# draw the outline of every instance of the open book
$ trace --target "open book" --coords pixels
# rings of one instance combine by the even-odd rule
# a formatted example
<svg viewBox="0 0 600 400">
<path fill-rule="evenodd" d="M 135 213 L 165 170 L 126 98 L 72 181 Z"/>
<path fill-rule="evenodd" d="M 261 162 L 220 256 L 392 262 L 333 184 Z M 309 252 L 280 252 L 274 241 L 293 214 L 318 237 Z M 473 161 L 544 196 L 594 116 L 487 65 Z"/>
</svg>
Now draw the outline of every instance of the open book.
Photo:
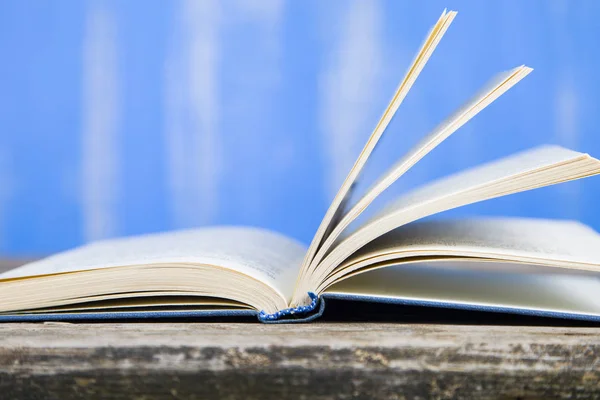
<svg viewBox="0 0 600 400">
<path fill-rule="evenodd" d="M 426 38 L 380 120 L 332 202 L 308 248 L 284 235 L 257 228 L 239 227 L 214 227 L 109 240 L 94 243 L 19 267 L 0 275 L 0 320 L 56 320 L 159 317 L 256 315 L 263 322 L 282 322 L 314 319 L 323 313 L 326 298 L 349 299 L 519 313 L 600 321 L 600 234 L 577 222 L 524 219 L 498 218 L 457 220 L 424 218 L 460 206 L 600 173 L 600 162 L 588 155 L 555 146 L 542 146 L 431 182 L 404 194 L 363 222 L 355 221 L 378 196 L 445 139 L 532 71 L 524 65 L 498 75 L 482 90 L 424 138 L 377 180 L 361 198 L 352 198 L 356 180 L 396 112 L 457 13 L 444 11 Z"/>
</svg>

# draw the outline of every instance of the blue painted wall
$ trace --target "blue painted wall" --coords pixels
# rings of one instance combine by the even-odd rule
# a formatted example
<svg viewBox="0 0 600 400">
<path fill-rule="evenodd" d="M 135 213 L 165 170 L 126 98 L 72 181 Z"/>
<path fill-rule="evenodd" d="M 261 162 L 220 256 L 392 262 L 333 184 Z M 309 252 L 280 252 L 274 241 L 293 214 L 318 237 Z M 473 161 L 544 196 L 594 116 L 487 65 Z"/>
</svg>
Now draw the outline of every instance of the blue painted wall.
<svg viewBox="0 0 600 400">
<path fill-rule="evenodd" d="M 69 1 L 3 0 L 0 6 L 0 253 L 5 256 L 23 256 L 50 253 L 100 238 L 211 224 L 251 224 L 275 229 L 308 243 L 335 191 L 371 131 L 425 35 L 445 6 L 460 13 L 397 115 L 367 169 L 363 182 L 368 183 L 496 73 L 524 63 L 536 70 L 508 94 L 476 117 L 385 193 L 382 202 L 422 182 L 542 143 L 554 143 L 600 156 L 599 126 L 600 82 L 600 25 L 596 22 L 600 1 L 431 1 L 425 2 L 367 1 L 296 2 L 288 1 Z M 577 218 L 600 230 L 596 201 L 600 195 L 600 177 L 466 207 L 450 214 L 526 215 L 540 217 Z"/>
</svg>

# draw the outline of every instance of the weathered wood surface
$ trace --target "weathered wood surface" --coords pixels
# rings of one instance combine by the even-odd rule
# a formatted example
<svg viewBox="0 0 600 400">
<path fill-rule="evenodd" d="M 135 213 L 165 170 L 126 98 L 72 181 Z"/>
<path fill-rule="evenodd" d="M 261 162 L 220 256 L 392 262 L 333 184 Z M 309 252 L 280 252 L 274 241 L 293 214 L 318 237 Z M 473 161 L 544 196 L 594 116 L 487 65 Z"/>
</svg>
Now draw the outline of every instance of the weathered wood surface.
<svg viewBox="0 0 600 400">
<path fill-rule="evenodd" d="M 0 324 L 0 398 L 5 399 L 196 399 L 217 398 L 269 399 L 298 398 L 311 399 L 340 398 L 391 399 L 432 398 L 497 399 L 600 398 L 600 336 L 596 328 L 521 327 L 337 323 L 318 323 L 292 326 L 230 323 L 159 323 L 85 324 L 46 323 L 42 324 Z"/>
</svg>

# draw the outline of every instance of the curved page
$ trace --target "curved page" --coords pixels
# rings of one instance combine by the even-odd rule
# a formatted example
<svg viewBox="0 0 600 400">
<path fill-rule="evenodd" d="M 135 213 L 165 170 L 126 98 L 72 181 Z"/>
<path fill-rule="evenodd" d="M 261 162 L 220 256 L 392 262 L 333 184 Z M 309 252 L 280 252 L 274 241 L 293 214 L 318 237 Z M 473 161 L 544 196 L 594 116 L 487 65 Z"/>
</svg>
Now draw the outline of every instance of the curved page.
<svg viewBox="0 0 600 400">
<path fill-rule="evenodd" d="M 377 268 L 394 263 L 399 264 L 416 260 L 440 260 L 457 258 L 507 261 L 506 271 L 515 263 L 533 264 L 553 267 L 557 270 L 585 270 L 600 273 L 600 235 L 592 229 L 578 222 L 568 221 L 522 218 L 472 218 L 457 220 L 452 219 L 442 220 L 416 221 L 393 230 L 376 239 L 354 254 L 341 266 L 335 270 L 320 287 L 319 292 L 324 288 L 358 272 L 363 273 L 372 267 Z M 525 269 L 524 265 L 517 265 L 517 271 Z"/>
<path fill-rule="evenodd" d="M 165 264 L 199 264 L 224 268 L 246 275 L 271 287 L 289 301 L 292 293 L 295 279 L 306 250 L 304 246 L 292 239 L 264 229 L 240 227 L 211 227 L 206 228 L 107 240 L 90 244 L 40 260 L 6 272 L 0 275 L 0 294 L 4 279 L 19 278 L 24 279 L 42 275 L 130 266 Z"/>
</svg>

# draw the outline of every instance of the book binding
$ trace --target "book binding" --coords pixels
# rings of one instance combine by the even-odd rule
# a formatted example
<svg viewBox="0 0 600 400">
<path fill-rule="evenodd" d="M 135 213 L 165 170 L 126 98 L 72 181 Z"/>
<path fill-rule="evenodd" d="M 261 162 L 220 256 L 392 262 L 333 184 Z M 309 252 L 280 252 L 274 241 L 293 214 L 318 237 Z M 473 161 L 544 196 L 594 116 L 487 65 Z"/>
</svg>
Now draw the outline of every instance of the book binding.
<svg viewBox="0 0 600 400">
<path fill-rule="evenodd" d="M 297 316 L 304 316 L 314 311 L 321 302 L 321 308 L 324 308 L 324 302 L 319 300 L 319 296 L 312 292 L 308 292 L 308 295 L 311 300 L 311 303 L 307 305 L 303 305 L 296 307 L 292 307 L 280 310 L 274 313 L 269 314 L 262 310 L 257 314 L 259 321 L 267 323 L 288 322 L 295 322 L 293 321 L 304 322 L 315 318 L 308 317 L 298 319 Z M 313 317 L 317 317 L 321 315 L 323 310 L 322 310 Z M 285 317 L 294 317 L 294 319 L 289 319 Z"/>
</svg>

